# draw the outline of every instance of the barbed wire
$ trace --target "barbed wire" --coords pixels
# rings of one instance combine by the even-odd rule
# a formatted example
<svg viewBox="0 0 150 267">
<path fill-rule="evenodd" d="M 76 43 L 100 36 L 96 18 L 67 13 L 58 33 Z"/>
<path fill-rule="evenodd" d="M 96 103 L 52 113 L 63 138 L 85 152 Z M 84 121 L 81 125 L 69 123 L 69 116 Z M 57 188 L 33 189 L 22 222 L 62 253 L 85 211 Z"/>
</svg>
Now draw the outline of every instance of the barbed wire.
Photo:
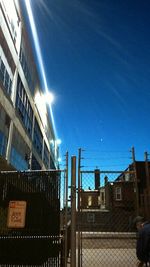
<svg viewBox="0 0 150 267">
<path fill-rule="evenodd" d="M 104 150 L 98 149 L 100 150 L 96 149 L 92 149 L 84 148 L 82 149 L 81 147 L 81 151 L 83 152 L 87 152 L 85 153 L 90 152 L 92 152 L 101 153 L 99 152 L 104 153 L 129 153 L 132 151 L 130 150 L 125 150 L 127 151 L 123 150 Z"/>
<path fill-rule="evenodd" d="M 130 159 L 130 157 L 110 157 L 112 158 L 106 157 L 99 157 L 95 158 L 91 157 L 86 158 L 88 157 L 82 157 L 83 160 L 92 160 L 90 159 L 95 160 L 106 160 L 111 159 L 109 160 L 114 159 Z"/>
<path fill-rule="evenodd" d="M 85 165 L 80 167 L 85 168 L 94 168 L 92 167 L 97 168 L 108 167 L 112 167 L 116 166 L 120 167 L 118 166 L 122 167 L 120 166 L 125 166 L 126 168 L 126 164 L 113 164 L 111 165 Z"/>
</svg>

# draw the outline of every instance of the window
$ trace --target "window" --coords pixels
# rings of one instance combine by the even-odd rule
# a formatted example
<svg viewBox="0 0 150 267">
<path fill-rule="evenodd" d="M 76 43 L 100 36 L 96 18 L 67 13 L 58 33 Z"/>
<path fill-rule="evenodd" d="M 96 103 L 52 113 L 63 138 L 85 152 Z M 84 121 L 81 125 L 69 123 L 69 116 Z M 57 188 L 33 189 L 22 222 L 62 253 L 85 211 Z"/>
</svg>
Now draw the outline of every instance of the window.
<svg viewBox="0 0 150 267">
<path fill-rule="evenodd" d="M 29 165 L 29 160 L 28 155 L 30 155 L 30 150 L 24 139 L 21 135 L 20 133 L 14 125 L 13 129 L 12 144 L 10 156 L 10 161 L 13 166 L 18 170 L 24 170 L 28 169 Z"/>
<path fill-rule="evenodd" d="M 9 92 L 9 84 L 10 80 L 9 82 L 10 78 L 9 80 L 9 75 L 7 71 L 7 69 L 5 73 L 5 78 L 4 85 L 7 91 Z"/>
<path fill-rule="evenodd" d="M 53 158 L 52 157 L 51 155 L 50 157 L 50 169 L 56 169 Z"/>
<path fill-rule="evenodd" d="M 80 208 L 82 204 L 82 197 L 80 197 Z"/>
<path fill-rule="evenodd" d="M 32 162 L 31 169 L 34 170 L 41 170 L 41 166 L 40 165 L 34 156 L 33 154 L 32 157 Z"/>
<path fill-rule="evenodd" d="M 0 78 L 2 82 L 3 84 L 4 82 L 5 70 L 5 66 L 2 60 L 1 59 L 0 66 Z"/>
<path fill-rule="evenodd" d="M 92 196 L 88 196 L 88 207 L 92 206 Z"/>
<path fill-rule="evenodd" d="M 55 142 L 56 141 L 52 140 L 50 142 L 50 149 L 51 153 L 53 156 L 54 158 L 55 152 Z"/>
<path fill-rule="evenodd" d="M 23 155 L 22 155 L 12 146 L 11 150 L 10 161 L 13 166 L 18 170 L 27 170 L 28 168 L 28 163 Z"/>
<path fill-rule="evenodd" d="M 16 108 L 18 109 L 19 115 L 30 137 L 31 137 L 32 133 L 33 114 L 33 111 L 29 101 L 28 97 L 21 81 L 20 77 L 18 76 L 17 90 L 16 101 Z"/>
<path fill-rule="evenodd" d="M 6 152 L 6 149 L 7 141 L 5 136 L 4 133 L 3 134 L 0 130 L 0 154 L 1 156 L 5 156 Z"/>
<path fill-rule="evenodd" d="M 46 167 L 49 168 L 49 152 L 47 147 L 45 143 L 44 144 L 44 156 L 43 160 Z"/>
<path fill-rule="evenodd" d="M 36 119 L 35 118 L 34 132 L 33 143 L 36 150 L 41 157 L 42 155 L 42 148 L 43 138 L 40 128 Z"/>
<path fill-rule="evenodd" d="M 87 222 L 90 223 L 95 223 L 95 214 L 93 213 L 87 213 Z"/>
<path fill-rule="evenodd" d="M 122 200 L 122 196 L 121 187 L 116 187 L 115 190 L 115 199 L 118 201 Z"/>
<path fill-rule="evenodd" d="M 6 68 L 2 59 L 0 57 L 0 80 L 2 83 L 4 87 L 4 88 L 9 95 L 11 95 L 11 93 L 12 81 L 8 72 Z"/>
</svg>

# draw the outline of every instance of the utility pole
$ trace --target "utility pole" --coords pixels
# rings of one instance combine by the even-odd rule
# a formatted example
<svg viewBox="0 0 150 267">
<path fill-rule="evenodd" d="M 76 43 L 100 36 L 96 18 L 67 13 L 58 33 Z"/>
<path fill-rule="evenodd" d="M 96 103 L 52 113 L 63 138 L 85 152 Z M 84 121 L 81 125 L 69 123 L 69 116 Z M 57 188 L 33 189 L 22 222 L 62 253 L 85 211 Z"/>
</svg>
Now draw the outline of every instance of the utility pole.
<svg viewBox="0 0 150 267">
<path fill-rule="evenodd" d="M 150 172 L 149 167 L 148 154 L 147 152 L 143 153 L 145 154 L 145 164 L 146 180 L 146 189 L 144 193 L 144 205 L 146 216 L 146 218 L 150 219 L 148 218 L 150 218 L 149 211 L 150 195 Z"/>
<path fill-rule="evenodd" d="M 150 179 L 149 166 L 148 157 L 148 153 L 146 152 L 144 153 L 145 157 L 145 164 L 146 178 L 146 183 L 148 191 L 149 193 L 150 187 Z"/>
</svg>

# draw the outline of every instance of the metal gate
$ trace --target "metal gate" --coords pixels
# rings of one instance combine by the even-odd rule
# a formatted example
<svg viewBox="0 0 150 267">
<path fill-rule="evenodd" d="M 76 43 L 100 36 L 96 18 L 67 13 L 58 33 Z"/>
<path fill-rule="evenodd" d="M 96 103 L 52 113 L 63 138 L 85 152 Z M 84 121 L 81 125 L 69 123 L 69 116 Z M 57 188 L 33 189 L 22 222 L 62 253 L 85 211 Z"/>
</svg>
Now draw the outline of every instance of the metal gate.
<svg viewBox="0 0 150 267">
<path fill-rule="evenodd" d="M 25 172 L 0 172 L 0 266 L 50 266 L 57 267 L 62 266 L 62 238 L 60 234 L 60 187 L 61 171 L 29 171 Z"/>
<path fill-rule="evenodd" d="M 122 176 L 134 175 L 134 172 L 97 172 L 81 172 L 81 186 L 78 195 L 78 201 L 79 205 L 77 217 L 78 225 L 78 254 L 79 266 L 104 266 L 102 267 L 111 266 L 135 266 L 136 262 L 135 244 L 136 240 L 136 235 L 132 227 L 132 223 L 135 213 L 136 198 L 134 196 L 134 187 L 132 182 L 122 180 Z M 100 174 L 101 186 L 95 188 L 96 182 Z"/>
<path fill-rule="evenodd" d="M 93 171 L 83 171 L 80 167 L 81 165 L 80 160 L 81 156 L 79 153 L 78 183 L 77 198 L 77 232 L 76 236 L 77 240 L 77 265 L 75 266 L 82 267 L 99 266 L 104 267 L 108 266 L 117 267 L 123 266 L 128 267 L 136 266 L 137 259 L 136 258 L 136 234 L 132 224 L 134 216 L 138 214 L 138 199 L 136 170 L 133 163 L 132 168 L 122 171 L 101 171 L 97 169 Z"/>
</svg>

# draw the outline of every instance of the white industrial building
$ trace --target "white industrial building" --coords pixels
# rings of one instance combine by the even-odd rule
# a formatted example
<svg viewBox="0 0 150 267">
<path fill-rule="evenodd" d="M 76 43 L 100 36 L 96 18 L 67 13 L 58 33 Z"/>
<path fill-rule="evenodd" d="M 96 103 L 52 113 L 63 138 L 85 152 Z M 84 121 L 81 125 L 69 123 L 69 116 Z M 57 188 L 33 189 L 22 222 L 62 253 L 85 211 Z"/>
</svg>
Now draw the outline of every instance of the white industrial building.
<svg viewBox="0 0 150 267">
<path fill-rule="evenodd" d="M 11 170 L 44 169 L 58 169 L 58 146 L 54 129 L 48 106 L 44 101 L 44 93 L 41 89 L 41 85 L 32 50 L 29 38 L 23 18 L 18 0 L 4 1 L 6 0 L 0 0 L 0 170 Z"/>
</svg>

